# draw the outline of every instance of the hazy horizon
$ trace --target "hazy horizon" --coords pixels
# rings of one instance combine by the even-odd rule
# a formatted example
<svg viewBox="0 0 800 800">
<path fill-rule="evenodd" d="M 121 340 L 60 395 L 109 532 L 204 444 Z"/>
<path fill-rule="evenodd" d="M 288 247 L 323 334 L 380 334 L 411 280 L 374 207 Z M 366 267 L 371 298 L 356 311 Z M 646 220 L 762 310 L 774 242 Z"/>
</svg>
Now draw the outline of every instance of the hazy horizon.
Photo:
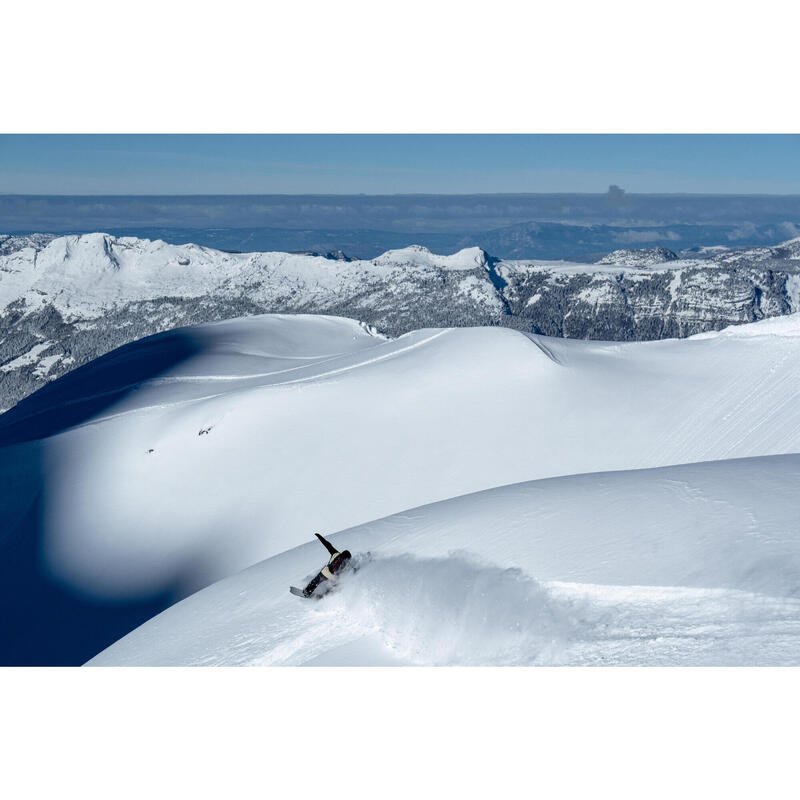
<svg viewBox="0 0 800 800">
<path fill-rule="evenodd" d="M 0 192 L 14 194 L 85 196 L 132 195 L 319 195 L 542 194 L 565 193 L 591 194 L 619 184 L 634 194 L 792 195 L 800 193 L 800 136 L 789 134 L 226 134 L 54 134 L 35 135 L 9 134 L 0 136 Z"/>
<path fill-rule="evenodd" d="M 54 192 L 43 193 L 25 192 L 0 192 L 0 198 L 17 197 L 26 197 L 45 198 L 51 197 L 72 198 L 136 197 L 177 198 L 189 197 L 198 198 L 237 197 L 257 198 L 280 197 L 485 197 L 507 197 L 606 196 L 610 192 L 607 190 L 578 192 L 568 191 L 528 192 L 340 192 L 270 192 L 183 192 L 173 193 L 141 192 L 64 193 Z M 800 197 L 800 191 L 792 192 L 674 192 L 652 191 L 630 192 L 623 190 L 627 196 L 660 197 L 738 197 L 746 198 L 767 197 Z"/>
</svg>

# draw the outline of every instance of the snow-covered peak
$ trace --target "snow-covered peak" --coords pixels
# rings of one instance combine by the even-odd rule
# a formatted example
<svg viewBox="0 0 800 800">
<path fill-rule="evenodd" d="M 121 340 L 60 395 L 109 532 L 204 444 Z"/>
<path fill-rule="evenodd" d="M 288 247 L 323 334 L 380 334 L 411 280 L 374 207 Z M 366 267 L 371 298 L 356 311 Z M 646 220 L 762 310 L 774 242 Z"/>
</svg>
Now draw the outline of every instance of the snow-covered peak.
<svg viewBox="0 0 800 800">
<path fill-rule="evenodd" d="M 81 235 L 72 235 L 59 237 L 50 242 L 40 253 L 37 263 L 38 268 L 45 271 L 52 270 L 57 271 L 62 268 L 79 269 L 82 273 L 95 275 L 107 269 L 119 269 L 119 263 L 113 248 L 117 240 L 105 233 L 90 233 Z M 79 258 L 73 258 L 73 254 L 77 254 Z"/>
<path fill-rule="evenodd" d="M 664 247 L 655 247 L 643 249 L 620 249 L 607 254 L 596 262 L 601 265 L 642 266 L 648 267 L 679 259 L 678 254 Z"/>
<path fill-rule="evenodd" d="M 460 271 L 466 271 L 484 267 L 488 261 L 488 255 L 479 247 L 465 248 L 451 255 L 441 255 L 435 254 L 425 247 L 418 245 L 412 245 L 405 248 L 387 251 L 373 260 L 376 265 L 383 265 L 393 264 L 418 267 L 436 267 L 449 270 Z"/>
<path fill-rule="evenodd" d="M 28 247 L 0 257 L 0 310 L 18 299 L 25 299 L 29 307 L 34 309 L 49 301 L 68 318 L 98 316 L 115 304 L 169 296 L 192 297 L 209 292 L 248 264 L 248 255 L 235 256 L 195 245 L 172 245 L 163 241 L 114 236 L 104 233 L 53 237 L 42 249 Z"/>
</svg>

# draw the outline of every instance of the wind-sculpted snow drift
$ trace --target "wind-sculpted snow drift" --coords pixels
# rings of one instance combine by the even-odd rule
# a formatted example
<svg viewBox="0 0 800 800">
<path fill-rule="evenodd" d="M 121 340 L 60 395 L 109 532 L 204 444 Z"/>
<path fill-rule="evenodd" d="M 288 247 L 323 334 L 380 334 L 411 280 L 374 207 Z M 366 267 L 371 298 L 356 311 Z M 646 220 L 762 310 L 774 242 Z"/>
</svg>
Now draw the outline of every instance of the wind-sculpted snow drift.
<svg viewBox="0 0 800 800">
<path fill-rule="evenodd" d="M 393 616 L 391 601 L 368 607 L 354 597 L 367 645 L 345 636 L 338 654 L 345 663 L 392 659 L 415 663 L 695 663 L 707 657 L 725 662 L 789 663 L 796 654 L 777 631 L 797 593 L 798 478 L 795 460 L 730 460 L 800 452 L 800 322 L 792 316 L 695 339 L 626 344 L 552 339 L 499 328 L 429 329 L 390 339 L 352 321 L 333 317 L 268 315 L 173 331 L 127 346 L 70 373 L 0 417 L 0 490 L 6 531 L 0 563 L 0 656 L 5 663 L 72 663 L 84 661 L 171 603 L 207 586 L 109 650 L 100 660 L 109 663 L 298 663 L 334 658 L 328 633 L 313 623 L 386 567 L 390 555 L 403 578 L 382 581 L 401 611 L 411 603 L 408 558 L 420 559 L 419 600 L 430 599 L 431 615 L 415 621 Z M 641 609 L 689 619 L 692 602 L 711 614 L 702 624 L 714 630 L 720 608 L 748 607 L 772 638 L 759 651 L 734 644 L 731 654 L 689 648 L 659 651 L 656 620 Z M 320 566 L 319 545 L 295 549 L 316 530 L 327 535 L 346 530 L 350 550 L 375 553 L 376 561 L 339 594 L 313 608 L 289 595 L 286 588 Z M 651 662 L 639 652 L 575 645 L 598 638 L 569 609 L 589 598 L 591 621 L 613 595 L 612 616 L 634 620 L 640 641 L 650 641 Z M 518 622 L 503 597 L 527 603 L 538 623 L 505 641 L 480 636 L 483 616 Z M 462 596 L 475 615 L 457 616 L 447 582 L 479 588 Z M 460 497 L 434 525 L 411 509 Z M 708 461 L 701 471 L 662 476 L 651 468 Z M 532 481 L 524 498 L 481 490 Z M 411 625 L 420 644 L 415 652 L 394 650 Z M 455 550 L 471 554 L 452 568 L 437 561 Z M 437 651 L 448 635 L 438 624 L 467 637 Z M 768 597 L 766 617 L 757 615 L 751 597 Z M 550 630 L 553 648 L 532 629 Z M 731 642 L 731 627 L 715 640 Z"/>
</svg>

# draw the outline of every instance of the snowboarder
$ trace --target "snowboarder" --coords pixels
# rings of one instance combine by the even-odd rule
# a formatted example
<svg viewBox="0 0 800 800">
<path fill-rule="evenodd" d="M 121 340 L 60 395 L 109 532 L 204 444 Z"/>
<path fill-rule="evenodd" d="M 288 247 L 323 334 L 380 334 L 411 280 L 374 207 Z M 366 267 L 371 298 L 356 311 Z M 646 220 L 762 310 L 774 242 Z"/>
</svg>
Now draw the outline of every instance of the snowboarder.
<svg viewBox="0 0 800 800">
<path fill-rule="evenodd" d="M 294 587 L 290 587 L 290 591 L 294 594 L 308 598 L 314 595 L 315 591 L 320 584 L 326 581 L 335 581 L 338 575 L 349 565 L 352 558 L 351 553 L 347 550 L 340 552 L 329 542 L 316 532 L 315 535 L 320 541 L 330 554 L 330 558 L 328 562 L 303 590 Z"/>
</svg>

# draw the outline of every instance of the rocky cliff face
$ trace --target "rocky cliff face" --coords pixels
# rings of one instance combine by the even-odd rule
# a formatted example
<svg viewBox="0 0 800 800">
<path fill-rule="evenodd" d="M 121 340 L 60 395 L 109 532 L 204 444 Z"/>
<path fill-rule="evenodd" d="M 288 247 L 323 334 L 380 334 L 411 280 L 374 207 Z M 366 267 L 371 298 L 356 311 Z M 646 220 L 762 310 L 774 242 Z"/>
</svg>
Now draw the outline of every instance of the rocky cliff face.
<svg viewBox="0 0 800 800">
<path fill-rule="evenodd" d="M 369 261 L 347 260 L 331 255 L 272 253 L 232 254 L 191 245 L 172 246 L 163 242 L 93 234 L 55 238 L 50 236 L 0 237 L 0 410 L 5 410 L 50 380 L 120 345 L 173 327 L 260 313 L 325 313 L 357 318 L 395 336 L 422 327 L 498 325 L 555 336 L 612 340 L 634 340 L 679 337 L 800 310 L 800 238 L 772 247 L 733 250 L 712 248 L 695 258 L 682 258 L 663 248 L 615 251 L 594 264 L 533 261 L 501 261 L 474 247 L 443 257 L 416 246 L 390 252 Z"/>
<path fill-rule="evenodd" d="M 14 236 L 6 234 L 0 234 L 0 256 L 7 255 L 29 248 L 36 250 L 41 250 L 51 241 L 57 237 L 51 234 L 33 234 L 21 236 Z"/>
<path fill-rule="evenodd" d="M 799 310 L 795 287 L 797 276 L 794 265 L 779 269 L 747 265 L 736 268 L 680 262 L 674 268 L 649 271 L 632 270 L 580 273 L 533 268 L 505 272 L 508 284 L 504 292 L 517 327 L 524 322 L 535 332 L 571 338 L 618 340 L 638 340 L 680 337 Z"/>
</svg>

